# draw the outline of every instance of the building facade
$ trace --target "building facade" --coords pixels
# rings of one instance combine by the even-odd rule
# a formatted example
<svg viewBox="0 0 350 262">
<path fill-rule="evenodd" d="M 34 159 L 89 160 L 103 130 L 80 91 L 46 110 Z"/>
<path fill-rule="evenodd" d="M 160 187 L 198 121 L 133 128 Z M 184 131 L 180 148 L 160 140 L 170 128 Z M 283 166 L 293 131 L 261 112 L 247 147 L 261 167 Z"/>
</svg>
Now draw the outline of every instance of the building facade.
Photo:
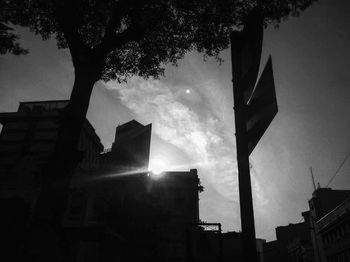
<svg viewBox="0 0 350 262">
<path fill-rule="evenodd" d="M 68 103 L 67 99 L 59 101 L 51 101 L 21 102 L 17 112 L 4 113 L 0 113 L 0 122 L 2 126 L 0 137 L 0 198 L 5 198 L 14 196 L 18 196 L 23 198 L 31 204 L 35 203 L 41 185 L 42 167 L 54 152 L 58 134 L 60 127 L 60 116 L 62 111 Z M 78 149 L 83 152 L 84 157 L 78 167 L 77 173 L 82 173 L 96 170 L 99 166 L 99 156 L 103 148 L 99 138 L 91 124 L 86 120 L 80 137 Z"/>
<path fill-rule="evenodd" d="M 133 120 L 116 128 L 116 136 L 111 149 L 104 151 L 100 140 L 91 124 L 86 120 L 79 142 L 79 150 L 83 152 L 84 157 L 72 177 L 67 205 L 63 218 L 60 236 L 65 242 L 63 246 L 53 244 L 54 238 L 50 237 L 46 241 L 50 246 L 41 257 L 49 257 L 58 254 L 65 261 L 103 261 L 107 260 L 126 261 L 186 261 L 188 257 L 188 231 L 189 225 L 199 224 L 199 192 L 201 188 L 196 169 L 180 172 L 164 172 L 158 175 L 148 172 L 151 132 L 151 125 L 143 125 Z M 64 101 L 42 101 L 21 103 L 17 112 L 0 113 L 1 132 L 0 137 L 0 204 L 6 215 L 2 217 L 2 228 L 11 227 L 16 223 L 16 230 L 10 230 L 1 238 L 8 239 L 8 249 L 11 254 L 22 254 L 18 259 L 26 259 L 34 255 L 31 249 L 22 250 L 22 246 L 31 247 L 30 239 L 25 236 L 30 235 L 28 224 L 31 210 L 41 190 L 42 168 L 49 158 L 55 151 L 56 143 L 60 128 L 61 113 L 69 102 Z"/>
<path fill-rule="evenodd" d="M 323 250 L 322 254 L 324 255 L 323 259 L 328 262 L 350 261 L 350 198 L 346 199 L 332 210 L 316 221 L 318 232 L 317 232 L 321 239 L 322 243 Z"/>
<path fill-rule="evenodd" d="M 326 247 L 321 231 L 325 232 L 328 230 L 324 230 L 325 224 L 321 222 L 323 218 L 333 210 L 343 203 L 346 199 L 350 197 L 350 190 L 334 190 L 330 188 L 318 188 L 313 192 L 312 197 L 309 201 L 310 213 L 310 230 L 316 262 L 321 262 L 332 261 Z M 327 243 L 327 245 L 331 243 Z"/>
<path fill-rule="evenodd" d="M 86 183 L 86 189 L 88 193 L 88 199 L 85 212 L 84 223 L 77 228 L 77 224 L 70 223 L 70 231 L 84 231 L 85 238 L 81 237 L 76 244 L 79 248 L 75 255 L 78 261 L 102 261 L 106 260 L 131 261 L 185 261 L 187 257 L 187 249 L 188 225 L 199 223 L 199 199 L 198 195 L 200 187 L 199 179 L 196 170 L 180 172 L 164 172 L 157 175 L 148 171 L 151 133 L 151 124 L 145 126 L 133 120 L 116 128 L 116 134 L 111 149 L 105 150 L 100 156 L 100 169 L 90 177 L 90 183 Z"/>
<path fill-rule="evenodd" d="M 100 156 L 101 168 L 110 171 L 118 170 L 120 172 L 130 172 L 134 171 L 143 172 L 148 172 L 151 137 L 151 131 L 152 125 L 150 124 L 145 126 L 135 120 L 117 126 L 114 141 L 111 148 L 104 151 Z"/>
<path fill-rule="evenodd" d="M 284 260 L 290 262 L 314 262 L 314 259 L 312 245 L 310 234 L 309 227 L 306 220 L 308 215 L 307 212 L 304 212 L 304 222 L 294 224 L 290 224 L 286 226 L 280 226 L 276 228 L 276 240 L 274 241 L 264 243 L 263 247 L 264 261 L 269 262 L 275 262 Z"/>
<path fill-rule="evenodd" d="M 54 153 L 56 148 L 61 125 L 61 113 L 68 104 L 67 100 L 54 101 L 21 102 L 17 112 L 0 113 L 0 122 L 2 126 L 0 137 L 0 207 L 2 211 L 1 222 L 1 237 L 6 243 L 5 249 L 14 261 L 21 260 L 40 261 L 40 256 L 51 257 L 53 260 L 54 256 L 50 249 L 54 247 L 52 234 L 42 242 L 52 244 L 46 248 L 32 248 L 38 239 L 31 221 L 34 207 L 37 207 L 37 201 L 40 194 L 44 189 L 44 178 L 43 168 Z M 84 178 L 99 167 L 99 156 L 103 147 L 91 124 L 86 119 L 80 136 L 78 150 L 83 153 L 83 158 L 75 171 L 69 191 L 69 200 L 70 206 L 75 206 L 75 220 L 82 219 L 82 210 L 86 201 L 86 194 L 80 182 Z M 76 199 L 79 194 L 79 203 L 73 204 L 72 199 Z M 65 224 L 66 217 L 60 222 Z M 32 236 L 36 236 L 34 242 Z M 54 206 L 55 203 L 48 203 Z"/>
</svg>

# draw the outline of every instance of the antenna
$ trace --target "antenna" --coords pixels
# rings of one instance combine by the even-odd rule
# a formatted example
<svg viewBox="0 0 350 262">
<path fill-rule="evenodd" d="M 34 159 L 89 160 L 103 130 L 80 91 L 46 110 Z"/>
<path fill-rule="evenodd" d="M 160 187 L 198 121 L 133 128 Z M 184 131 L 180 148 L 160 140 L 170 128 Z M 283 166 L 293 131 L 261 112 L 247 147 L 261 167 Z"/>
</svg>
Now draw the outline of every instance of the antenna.
<svg viewBox="0 0 350 262">
<path fill-rule="evenodd" d="M 329 185 L 341 169 L 342 167 L 345 163 L 347 159 L 350 155 L 350 151 L 346 156 L 345 158 L 338 168 L 335 173 L 332 177 L 328 183 L 326 187 L 330 186 Z"/>
<path fill-rule="evenodd" d="M 310 166 L 310 171 L 313 184 L 314 191 L 316 190 L 315 179 L 314 181 L 314 176 L 312 168 L 312 166 Z"/>
</svg>

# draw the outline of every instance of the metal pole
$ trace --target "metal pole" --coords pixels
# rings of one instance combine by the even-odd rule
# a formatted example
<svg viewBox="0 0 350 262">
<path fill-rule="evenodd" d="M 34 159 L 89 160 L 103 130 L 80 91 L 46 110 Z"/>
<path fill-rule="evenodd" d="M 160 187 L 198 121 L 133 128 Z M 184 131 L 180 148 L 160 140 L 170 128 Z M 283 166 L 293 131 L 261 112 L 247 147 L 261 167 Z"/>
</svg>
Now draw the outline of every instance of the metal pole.
<svg viewBox="0 0 350 262">
<path fill-rule="evenodd" d="M 233 36 L 231 34 L 231 51 L 233 79 L 233 89 L 234 105 L 236 136 L 236 147 L 237 153 L 238 173 L 239 185 L 240 205 L 241 225 L 244 256 L 244 261 L 249 262 L 259 261 L 257 259 L 256 243 L 253 206 L 251 186 L 250 172 L 247 134 L 245 118 L 246 118 L 246 106 L 244 102 L 244 98 L 243 91 L 239 86 L 240 79 L 242 78 L 241 68 L 240 53 L 241 39 L 240 35 L 234 37 L 235 41 L 232 41 Z"/>
<path fill-rule="evenodd" d="M 223 249 L 222 236 L 222 232 L 221 225 L 219 222 L 218 238 L 219 236 L 219 254 L 218 261 L 221 262 L 223 261 Z"/>
</svg>

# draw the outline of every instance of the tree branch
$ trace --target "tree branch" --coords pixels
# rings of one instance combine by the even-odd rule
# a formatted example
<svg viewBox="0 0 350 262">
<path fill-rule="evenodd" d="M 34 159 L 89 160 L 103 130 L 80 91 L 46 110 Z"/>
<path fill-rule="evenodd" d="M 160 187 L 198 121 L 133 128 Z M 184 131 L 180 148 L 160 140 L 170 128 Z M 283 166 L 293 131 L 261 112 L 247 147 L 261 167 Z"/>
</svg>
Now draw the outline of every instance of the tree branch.
<svg viewBox="0 0 350 262">
<path fill-rule="evenodd" d="M 95 48 L 96 52 L 103 53 L 101 54 L 107 55 L 115 49 L 120 47 L 124 44 L 129 41 L 136 41 L 142 39 L 143 35 L 143 30 L 142 32 L 141 27 L 135 20 L 131 21 L 131 25 L 123 31 L 117 34 L 117 29 L 121 28 L 122 24 L 122 19 L 127 17 L 131 13 L 139 12 L 143 6 L 147 2 L 139 0 L 135 0 L 135 4 L 133 5 L 129 4 L 134 0 L 121 0 L 116 3 L 114 9 L 113 14 L 107 26 L 105 35 L 102 40 L 100 44 Z"/>
<path fill-rule="evenodd" d="M 63 1 L 59 4 L 54 12 L 55 16 L 67 42 L 69 48 L 73 59 L 74 64 L 74 57 L 79 53 L 83 51 L 88 51 L 88 47 L 84 44 L 80 37 L 78 33 L 78 22 L 76 18 L 77 1 Z"/>
<path fill-rule="evenodd" d="M 139 26 L 133 26 L 124 31 L 121 33 L 112 35 L 107 38 L 105 38 L 101 44 L 96 48 L 96 52 L 101 52 L 106 55 L 113 51 L 114 50 L 121 47 L 126 43 L 130 41 L 137 41 L 142 39 L 144 35 L 144 33 Z"/>
</svg>

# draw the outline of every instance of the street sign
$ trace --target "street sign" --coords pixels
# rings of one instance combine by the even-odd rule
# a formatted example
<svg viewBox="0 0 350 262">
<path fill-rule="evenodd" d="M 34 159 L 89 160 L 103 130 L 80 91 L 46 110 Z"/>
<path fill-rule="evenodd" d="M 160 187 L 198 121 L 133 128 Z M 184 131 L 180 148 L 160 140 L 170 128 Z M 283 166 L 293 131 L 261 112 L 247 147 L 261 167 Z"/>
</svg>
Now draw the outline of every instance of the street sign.
<svg viewBox="0 0 350 262">
<path fill-rule="evenodd" d="M 260 8 L 256 7 L 248 14 L 247 18 L 244 22 L 244 29 L 240 32 L 233 32 L 231 35 L 231 47 L 234 101 L 236 136 L 237 161 L 240 203 L 242 235 L 245 262 L 256 262 L 259 260 L 257 255 L 254 217 L 250 173 L 249 156 L 272 120 L 277 111 L 277 105 L 273 79 L 271 58 L 268 62 L 255 89 L 260 63 L 262 49 L 263 31 L 263 20 Z"/>
<path fill-rule="evenodd" d="M 232 34 L 231 41 L 235 46 L 235 49 L 238 51 L 235 56 L 238 62 L 237 66 L 233 68 L 234 72 L 234 76 L 240 76 L 238 80 L 238 84 L 244 94 L 244 98 L 245 102 L 247 102 L 254 88 L 256 81 L 258 75 L 261 55 L 262 48 L 263 34 L 263 21 L 260 9 L 256 7 L 249 14 L 243 23 L 244 27 L 242 32 L 236 32 Z"/>
<path fill-rule="evenodd" d="M 247 134 L 248 154 L 250 155 L 261 138 L 269 125 L 278 111 L 275 88 L 273 74 L 271 57 L 269 57 L 268 61 L 265 66 L 264 70 L 252 95 L 246 107 L 246 126 Z"/>
</svg>

